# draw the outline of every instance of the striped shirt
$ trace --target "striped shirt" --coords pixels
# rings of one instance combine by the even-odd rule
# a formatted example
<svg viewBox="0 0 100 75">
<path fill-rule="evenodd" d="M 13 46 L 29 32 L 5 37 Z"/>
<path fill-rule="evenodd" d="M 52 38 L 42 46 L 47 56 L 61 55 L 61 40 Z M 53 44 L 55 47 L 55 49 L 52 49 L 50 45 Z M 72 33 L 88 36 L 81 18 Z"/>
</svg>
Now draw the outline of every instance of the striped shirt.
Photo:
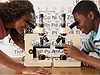
<svg viewBox="0 0 100 75">
<path fill-rule="evenodd" d="M 93 31 L 92 31 L 90 36 L 88 40 L 84 43 L 84 50 L 87 52 L 96 52 L 100 57 L 100 26 L 99 24 L 98 32 L 97 33 Z"/>
</svg>

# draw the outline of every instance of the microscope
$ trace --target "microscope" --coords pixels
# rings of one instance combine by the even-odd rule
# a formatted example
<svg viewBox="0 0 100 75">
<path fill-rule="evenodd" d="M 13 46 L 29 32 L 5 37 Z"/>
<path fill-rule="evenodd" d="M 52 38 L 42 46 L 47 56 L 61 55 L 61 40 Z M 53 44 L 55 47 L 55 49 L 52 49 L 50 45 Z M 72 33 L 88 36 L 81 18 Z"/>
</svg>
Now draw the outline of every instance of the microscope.
<svg viewBox="0 0 100 75">
<path fill-rule="evenodd" d="M 32 28 L 34 29 L 36 33 L 30 34 L 26 34 L 24 40 L 25 38 L 25 58 L 24 65 L 30 67 L 28 66 L 33 67 L 51 67 L 52 63 L 51 65 L 52 59 L 53 58 L 47 58 L 44 54 L 40 54 L 36 51 L 39 49 L 46 48 L 46 49 L 50 48 L 50 44 L 48 43 L 45 44 L 44 42 L 49 42 L 49 41 L 45 33 L 45 30 L 43 20 L 43 14 L 39 14 L 39 25 L 37 26 L 35 25 L 30 21 L 25 22 Z M 33 44 L 32 41 L 35 42 L 37 40 L 39 39 L 41 41 L 37 41 L 40 43 L 36 44 Z"/>
<path fill-rule="evenodd" d="M 39 14 L 39 26 L 35 29 L 38 34 L 39 34 L 40 38 L 40 42 L 39 46 L 43 47 L 47 46 L 44 44 L 44 40 L 45 42 L 49 42 L 49 41 L 46 35 L 45 34 L 45 30 L 43 20 L 43 14 Z"/>
<path fill-rule="evenodd" d="M 46 49 L 50 48 L 50 45 L 52 44 L 50 44 L 46 34 L 45 35 L 45 30 L 43 20 L 43 14 L 40 14 L 39 17 L 39 22 L 38 26 L 33 24 L 30 20 L 26 21 L 26 22 L 30 27 L 36 31 L 36 33 L 32 33 L 32 30 L 29 30 L 30 33 L 26 34 L 25 34 L 24 38 L 25 42 L 25 56 L 24 65 L 28 67 L 79 67 L 81 66 L 81 62 L 68 57 L 67 58 L 65 54 L 63 54 L 58 57 L 47 57 L 43 54 L 40 54 L 37 52 L 39 48 L 40 49 L 46 48 Z M 74 44 L 75 47 L 80 48 L 80 36 L 77 34 L 68 34 L 71 30 L 72 28 L 78 24 L 78 22 L 75 22 L 68 27 L 66 27 L 65 14 L 62 14 L 62 20 L 61 27 L 59 31 L 59 35 L 60 34 L 57 39 L 57 41 L 56 39 L 57 45 L 55 45 L 55 49 L 63 49 L 63 48 L 62 44 L 66 43 L 66 40 L 71 40 Z M 38 40 L 39 38 L 39 43 L 37 44 L 34 42 Z M 60 44 L 58 43 L 61 42 Z"/>
<path fill-rule="evenodd" d="M 55 48 L 58 49 L 63 49 L 63 48 L 62 44 L 66 44 L 73 45 L 79 49 L 80 49 L 80 38 L 79 34 L 69 34 L 69 33 L 73 27 L 74 27 L 80 23 L 77 21 L 73 23 L 68 27 L 66 27 L 66 23 L 65 18 L 66 20 L 66 14 L 63 14 L 61 15 L 62 19 L 60 26 L 61 26 L 59 30 L 59 34 L 60 34 L 56 40 Z M 67 55 L 63 54 L 61 55 L 57 58 L 54 59 L 54 67 L 79 67 L 81 64 L 81 62 L 66 56 Z"/>
<path fill-rule="evenodd" d="M 80 23 L 77 21 L 73 23 L 68 27 L 66 27 L 66 23 L 65 18 L 66 20 L 66 14 L 62 14 L 61 17 L 62 17 L 62 21 L 60 25 L 61 25 L 61 26 L 59 30 L 59 34 L 60 34 L 56 40 L 56 43 L 60 46 L 55 46 L 56 48 L 60 48 L 61 46 L 59 45 L 65 44 L 65 38 L 66 36 L 71 30 L 73 28 Z M 61 42 L 61 43 L 60 44 L 60 42 Z"/>
</svg>

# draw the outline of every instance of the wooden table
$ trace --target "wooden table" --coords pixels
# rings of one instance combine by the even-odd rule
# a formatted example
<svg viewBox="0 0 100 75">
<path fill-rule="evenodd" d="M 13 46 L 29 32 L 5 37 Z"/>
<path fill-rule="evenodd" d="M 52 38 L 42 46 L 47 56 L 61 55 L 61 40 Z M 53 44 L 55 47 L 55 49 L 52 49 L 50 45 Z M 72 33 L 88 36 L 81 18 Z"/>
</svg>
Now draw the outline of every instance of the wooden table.
<svg viewBox="0 0 100 75">
<path fill-rule="evenodd" d="M 47 69 L 53 72 L 52 73 L 51 75 L 100 75 L 100 70 L 94 69 L 95 68 L 83 67 L 79 67 L 75 68 L 45 68 Z M 22 75 L 22 74 L 11 69 L 1 64 L 0 65 L 0 75 Z"/>
</svg>

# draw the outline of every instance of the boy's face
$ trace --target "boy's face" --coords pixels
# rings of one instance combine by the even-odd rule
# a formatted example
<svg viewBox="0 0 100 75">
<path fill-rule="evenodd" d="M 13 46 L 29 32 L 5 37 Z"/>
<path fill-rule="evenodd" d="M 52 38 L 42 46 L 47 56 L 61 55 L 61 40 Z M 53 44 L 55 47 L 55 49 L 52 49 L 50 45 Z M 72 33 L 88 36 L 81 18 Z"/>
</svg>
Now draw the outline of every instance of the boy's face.
<svg viewBox="0 0 100 75">
<path fill-rule="evenodd" d="M 74 16 L 74 20 L 77 21 L 79 21 L 79 25 L 78 23 L 77 28 L 81 30 L 83 33 L 87 34 L 91 31 L 93 30 L 93 23 L 91 18 L 90 15 L 85 16 L 77 13 L 76 13 L 72 16 Z"/>
<path fill-rule="evenodd" d="M 28 20 L 34 20 L 34 18 L 35 14 L 31 13 L 30 14 L 22 16 L 20 19 L 15 22 L 14 26 L 18 33 L 21 34 L 24 32 L 24 29 L 28 29 L 29 27 L 26 22 Z"/>
</svg>

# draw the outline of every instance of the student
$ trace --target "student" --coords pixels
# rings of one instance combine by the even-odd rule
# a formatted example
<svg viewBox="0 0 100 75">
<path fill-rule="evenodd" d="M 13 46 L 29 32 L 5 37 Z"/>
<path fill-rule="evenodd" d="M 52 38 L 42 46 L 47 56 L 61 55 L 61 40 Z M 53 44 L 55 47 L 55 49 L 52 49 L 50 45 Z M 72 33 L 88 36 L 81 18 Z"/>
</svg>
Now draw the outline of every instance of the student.
<svg viewBox="0 0 100 75">
<path fill-rule="evenodd" d="M 95 3 L 91 1 L 80 1 L 75 7 L 72 12 L 74 19 L 74 20 L 79 22 L 79 25 L 78 23 L 77 28 L 81 30 L 83 33 L 87 34 L 91 33 L 91 35 L 87 41 L 84 45 L 84 49 L 81 51 L 75 47 L 70 45 L 64 45 L 64 51 L 66 55 L 71 57 L 79 61 L 81 61 L 89 65 L 98 69 L 100 69 L 100 59 L 87 55 L 92 51 L 95 51 L 99 56 L 100 54 L 100 14 Z"/>
<path fill-rule="evenodd" d="M 1 40 L 7 36 L 9 34 L 11 34 L 11 36 L 14 36 L 11 38 L 15 38 L 16 37 L 17 40 L 20 40 L 18 39 L 17 38 L 20 38 L 17 36 L 19 36 L 23 33 L 24 29 L 30 28 L 29 27 L 26 22 L 28 20 L 32 20 L 33 22 L 35 15 L 35 11 L 34 13 L 33 5 L 27 0 L 19 1 L 15 0 L 17 1 L 13 1 L 5 3 L 0 3 L 0 40 Z M 38 73 L 42 73 L 40 72 L 44 73 L 42 72 L 45 71 L 44 69 L 39 72 L 38 69 L 34 68 L 28 68 L 23 65 L 23 64 L 16 62 L 16 61 L 9 57 L 4 53 L 0 50 L 0 63 L 8 67 L 20 72 L 25 72 L 33 74 L 35 73 L 35 74 L 37 73 L 33 71 L 38 71 Z M 14 29 L 16 30 L 15 33 L 16 33 L 15 35 L 12 35 L 13 32 L 11 31 Z M 16 32 L 17 31 L 17 33 Z"/>
</svg>

